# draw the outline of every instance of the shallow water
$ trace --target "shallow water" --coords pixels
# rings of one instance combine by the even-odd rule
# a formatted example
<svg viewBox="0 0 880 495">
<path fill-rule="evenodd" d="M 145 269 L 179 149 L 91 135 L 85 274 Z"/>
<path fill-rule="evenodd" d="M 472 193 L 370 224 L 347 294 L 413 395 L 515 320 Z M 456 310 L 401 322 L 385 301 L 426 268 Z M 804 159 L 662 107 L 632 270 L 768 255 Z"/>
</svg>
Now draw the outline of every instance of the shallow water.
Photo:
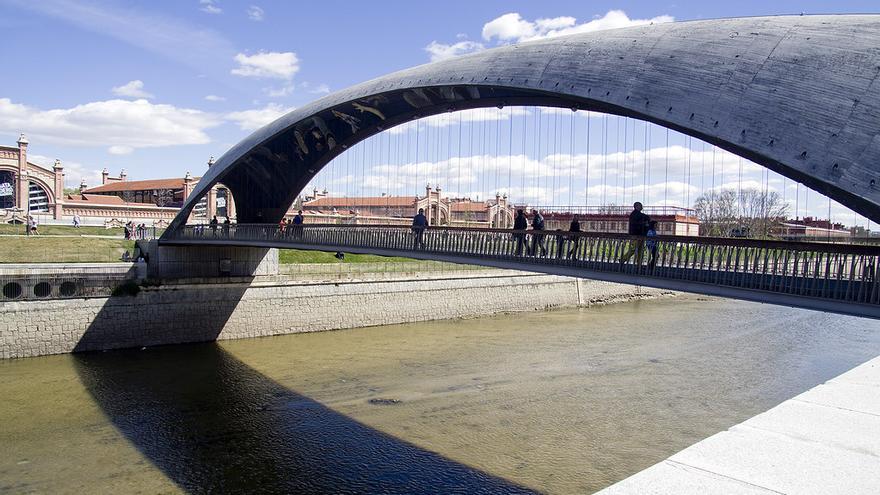
<svg viewBox="0 0 880 495">
<path fill-rule="evenodd" d="M 532 490 L 551 493 L 584 493 L 600 489 L 880 354 L 880 324 L 874 321 L 735 301 L 685 297 L 572 310 L 564 310 L 191 345 L 26 359 L 0 362 L 0 492 L 33 493 L 297 492 L 504 493 Z"/>
</svg>

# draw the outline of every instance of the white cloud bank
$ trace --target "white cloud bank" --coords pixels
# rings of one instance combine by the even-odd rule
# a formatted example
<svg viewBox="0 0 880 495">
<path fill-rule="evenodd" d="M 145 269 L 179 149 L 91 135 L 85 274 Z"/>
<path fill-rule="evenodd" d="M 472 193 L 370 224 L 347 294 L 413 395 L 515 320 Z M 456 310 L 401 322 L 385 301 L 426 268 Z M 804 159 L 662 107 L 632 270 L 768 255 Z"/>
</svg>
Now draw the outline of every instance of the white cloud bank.
<svg viewBox="0 0 880 495">
<path fill-rule="evenodd" d="M 204 144 L 211 141 L 205 130 L 223 123 L 213 115 L 194 109 L 180 108 L 166 104 L 153 104 L 145 99 L 131 100 L 116 99 L 87 103 L 70 108 L 43 110 L 14 102 L 7 98 L 0 98 L 0 133 L 15 135 L 24 132 L 35 138 L 62 145 L 107 147 L 111 154 L 125 154 L 135 149 L 185 144 Z"/>
<path fill-rule="evenodd" d="M 133 80 L 121 86 L 115 87 L 112 88 L 112 93 L 118 96 L 142 99 L 150 99 L 155 96 L 143 90 L 145 84 L 140 80 Z"/>
<path fill-rule="evenodd" d="M 294 109 L 294 107 L 284 107 L 280 104 L 271 103 L 260 109 L 253 109 L 228 113 L 225 117 L 239 126 L 240 130 L 249 131 L 255 130 L 273 121 Z"/>
<path fill-rule="evenodd" d="M 489 41 L 496 40 L 500 42 L 522 42 L 580 33 L 594 32 L 603 30 L 670 22 L 674 21 L 674 17 L 667 15 L 658 16 L 648 19 L 631 19 L 623 10 L 611 10 L 601 17 L 582 23 L 578 23 L 576 18 L 568 16 L 538 19 L 534 21 L 523 20 L 519 13 L 511 13 L 505 14 L 485 24 L 482 30 L 482 36 L 484 40 Z"/>
<path fill-rule="evenodd" d="M 231 71 L 232 74 L 244 77 L 267 78 L 290 80 L 299 70 L 299 60 L 295 52 L 260 52 L 253 55 L 246 55 L 242 53 L 238 53 L 233 59 L 240 65 Z"/>
<path fill-rule="evenodd" d="M 516 43 L 573 34 L 675 21 L 672 16 L 662 15 L 647 19 L 631 19 L 623 10 L 610 10 L 603 16 L 579 24 L 575 17 L 563 16 L 552 18 L 541 18 L 531 21 L 523 19 L 520 14 L 515 12 L 502 15 L 484 24 L 481 34 L 485 41 L 499 44 Z M 485 45 L 479 42 L 464 40 L 449 44 L 433 41 L 424 48 L 433 62 L 485 49 Z"/>
</svg>

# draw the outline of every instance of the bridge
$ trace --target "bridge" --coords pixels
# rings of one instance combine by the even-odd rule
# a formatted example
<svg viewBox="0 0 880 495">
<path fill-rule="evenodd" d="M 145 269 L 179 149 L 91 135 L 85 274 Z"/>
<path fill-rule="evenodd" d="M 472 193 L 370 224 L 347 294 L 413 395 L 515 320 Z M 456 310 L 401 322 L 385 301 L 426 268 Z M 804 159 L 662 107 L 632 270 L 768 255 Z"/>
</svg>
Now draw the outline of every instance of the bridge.
<svg viewBox="0 0 880 495">
<path fill-rule="evenodd" d="M 225 227 L 188 226 L 169 235 L 164 242 L 175 245 L 225 245 L 328 250 L 453 262 L 555 274 L 706 294 L 876 318 L 880 318 L 880 286 L 877 282 L 880 248 L 876 246 L 671 236 L 657 236 L 647 246 L 642 238 L 622 234 L 519 231 L 492 229 L 429 227 L 419 237 L 410 228 L 397 226 L 313 225 L 280 227 L 266 224 L 236 224 Z"/>
<path fill-rule="evenodd" d="M 874 317 L 878 317 L 877 258 L 880 253 L 875 247 L 754 240 L 658 236 L 656 262 L 643 253 L 622 264 L 622 252 L 642 243 L 625 235 L 590 233 L 558 235 L 549 231 L 544 239 L 551 255 L 535 257 L 519 250 L 519 241 L 531 233 L 484 229 L 430 227 L 424 234 L 425 245 L 415 248 L 410 230 L 406 227 L 311 225 L 287 232 L 276 227 L 301 192 L 328 163 L 367 138 L 404 123 L 435 115 L 477 108 L 531 105 L 600 112 L 640 120 L 685 134 L 749 160 L 826 196 L 874 221 L 880 223 L 880 50 L 880 15 L 845 15 L 837 16 L 783 16 L 684 22 L 581 34 L 502 47 L 394 73 L 327 96 L 295 110 L 253 133 L 222 156 L 207 172 L 159 242 L 160 246 L 208 246 L 281 247 L 346 251 L 470 263 L 630 283 Z M 228 188 L 235 202 L 238 224 L 213 230 L 186 224 L 196 204 L 219 182 Z"/>
</svg>

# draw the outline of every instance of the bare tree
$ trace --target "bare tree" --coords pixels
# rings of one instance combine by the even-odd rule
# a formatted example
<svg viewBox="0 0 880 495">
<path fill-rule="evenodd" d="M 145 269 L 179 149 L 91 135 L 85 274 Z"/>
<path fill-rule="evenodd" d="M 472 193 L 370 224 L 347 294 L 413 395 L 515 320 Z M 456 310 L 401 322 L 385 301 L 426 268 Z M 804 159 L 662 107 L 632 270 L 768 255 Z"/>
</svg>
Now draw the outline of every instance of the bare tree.
<svg viewBox="0 0 880 495">
<path fill-rule="evenodd" d="M 694 207 L 701 224 L 700 229 L 701 235 L 714 236 L 732 236 L 734 232 L 751 237 L 768 237 L 772 228 L 781 218 L 785 218 L 788 212 L 788 206 L 777 192 L 767 192 L 756 189 L 750 188 L 738 192 L 732 190 L 714 191 L 707 192 L 697 198 Z"/>
<path fill-rule="evenodd" d="M 727 236 L 737 223 L 737 193 L 731 190 L 717 191 L 712 190 L 705 193 L 698 197 L 693 207 L 700 221 L 700 234 L 706 236 Z"/>
</svg>

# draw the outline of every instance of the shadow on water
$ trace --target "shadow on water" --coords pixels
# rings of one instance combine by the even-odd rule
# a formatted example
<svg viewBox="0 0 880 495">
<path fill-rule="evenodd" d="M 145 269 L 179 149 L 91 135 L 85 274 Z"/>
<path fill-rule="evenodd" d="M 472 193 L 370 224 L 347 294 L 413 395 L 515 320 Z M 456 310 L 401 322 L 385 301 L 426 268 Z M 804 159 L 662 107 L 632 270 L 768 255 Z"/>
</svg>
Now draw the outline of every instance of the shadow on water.
<svg viewBox="0 0 880 495">
<path fill-rule="evenodd" d="M 79 378 L 108 417 L 130 442 L 180 487 L 190 492 L 261 493 L 531 493 L 526 488 L 442 457 L 362 424 L 278 384 L 225 352 L 215 343 L 160 347 L 144 351 L 130 350 L 73 355 Z"/>
</svg>

